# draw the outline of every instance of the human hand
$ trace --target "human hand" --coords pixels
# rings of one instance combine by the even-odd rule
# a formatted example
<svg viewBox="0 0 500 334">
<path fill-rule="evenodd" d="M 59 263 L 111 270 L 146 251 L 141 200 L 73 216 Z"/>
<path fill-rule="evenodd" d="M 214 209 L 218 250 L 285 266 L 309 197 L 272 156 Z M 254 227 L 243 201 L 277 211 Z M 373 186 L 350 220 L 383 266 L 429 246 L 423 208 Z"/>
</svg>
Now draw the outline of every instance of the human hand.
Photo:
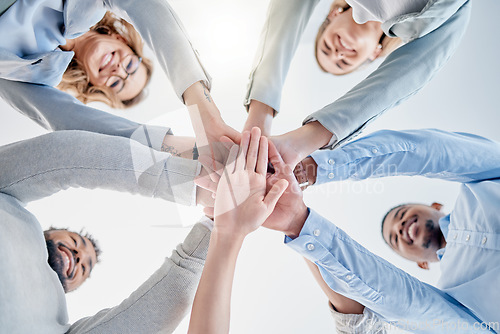
<svg viewBox="0 0 500 334">
<path fill-rule="evenodd" d="M 278 200 L 288 186 L 288 181 L 284 179 L 277 180 L 266 194 L 266 178 L 268 158 L 268 138 L 260 136 L 260 129 L 253 128 L 251 134 L 247 130 L 243 133 L 240 147 L 235 145 L 231 148 L 228 160 L 218 185 L 214 211 L 215 223 L 214 229 L 219 233 L 244 237 L 259 227 L 272 212 Z"/>
<path fill-rule="evenodd" d="M 267 179 L 267 188 L 269 189 L 282 180 L 286 180 L 288 184 L 286 191 L 279 199 L 273 211 L 266 220 L 262 226 L 283 232 L 291 237 L 295 237 L 299 235 L 303 225 L 308 215 L 308 210 L 302 199 L 302 192 L 300 188 L 293 172 L 289 165 L 284 162 L 273 142 L 269 142 L 269 159 L 273 166 L 274 170 L 274 174 L 269 175 Z"/>
<path fill-rule="evenodd" d="M 274 143 L 280 154 L 284 162 L 292 169 L 302 160 L 316 150 L 328 144 L 332 137 L 332 133 L 325 128 L 317 120 L 304 125 L 299 128 L 284 134 L 277 136 L 270 137 L 270 140 Z"/>
</svg>

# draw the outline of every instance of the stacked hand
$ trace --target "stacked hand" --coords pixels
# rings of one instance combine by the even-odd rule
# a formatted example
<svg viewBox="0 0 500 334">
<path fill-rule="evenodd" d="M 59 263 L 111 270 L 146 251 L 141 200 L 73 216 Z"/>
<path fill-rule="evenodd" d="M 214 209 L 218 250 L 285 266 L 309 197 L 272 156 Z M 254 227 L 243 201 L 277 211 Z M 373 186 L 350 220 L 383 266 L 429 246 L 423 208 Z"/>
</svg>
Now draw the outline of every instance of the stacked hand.
<svg viewBox="0 0 500 334">
<path fill-rule="evenodd" d="M 200 177 L 195 181 L 199 186 L 216 193 L 215 208 L 205 208 L 205 214 L 215 217 L 215 226 L 234 233 L 246 235 L 263 224 L 268 228 L 282 231 L 291 236 L 298 235 L 307 215 L 307 209 L 302 200 L 302 193 L 291 169 L 283 160 L 274 144 L 261 136 L 259 128 L 253 128 L 251 134 L 247 131 L 243 133 L 240 147 L 235 145 L 227 138 L 221 138 L 225 146 L 230 149 L 229 157 L 225 166 L 208 156 L 200 156 L 200 160 L 215 177 Z M 273 164 L 274 174 L 267 173 L 268 160 Z"/>
</svg>

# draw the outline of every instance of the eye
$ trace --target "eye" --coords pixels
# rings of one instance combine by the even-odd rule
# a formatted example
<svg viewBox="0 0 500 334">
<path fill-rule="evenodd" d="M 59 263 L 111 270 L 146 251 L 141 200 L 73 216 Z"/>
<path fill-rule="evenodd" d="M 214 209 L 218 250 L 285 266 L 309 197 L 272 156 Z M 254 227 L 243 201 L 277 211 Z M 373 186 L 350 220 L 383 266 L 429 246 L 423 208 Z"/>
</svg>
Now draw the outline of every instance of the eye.
<svg viewBox="0 0 500 334">
<path fill-rule="evenodd" d="M 71 237 L 71 238 L 74 242 L 75 246 L 77 246 L 77 242 L 75 238 Z"/>
<path fill-rule="evenodd" d="M 85 275 L 86 269 L 84 265 L 82 263 L 82 275 Z"/>
<path fill-rule="evenodd" d="M 126 72 L 129 73 L 133 66 L 133 61 L 131 60 L 126 66 Z"/>
<path fill-rule="evenodd" d="M 118 87 L 120 83 L 120 80 L 116 80 L 112 82 L 109 87 L 113 89 Z"/>
<path fill-rule="evenodd" d="M 349 66 L 350 66 L 349 62 L 348 64 L 343 58 L 341 61 L 344 65 Z"/>
<path fill-rule="evenodd" d="M 395 239 L 395 244 L 397 247 L 398 243 L 398 237 L 396 234 L 394 241 Z"/>
</svg>

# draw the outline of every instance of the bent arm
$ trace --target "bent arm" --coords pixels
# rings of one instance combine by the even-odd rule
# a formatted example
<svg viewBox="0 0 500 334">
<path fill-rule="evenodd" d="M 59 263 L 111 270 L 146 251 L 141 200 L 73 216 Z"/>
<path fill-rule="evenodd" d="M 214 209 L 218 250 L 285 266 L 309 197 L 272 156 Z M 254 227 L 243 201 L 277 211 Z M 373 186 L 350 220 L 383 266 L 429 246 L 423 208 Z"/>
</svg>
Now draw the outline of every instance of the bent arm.
<svg viewBox="0 0 500 334">
<path fill-rule="evenodd" d="M 287 237 L 285 241 L 291 248 L 317 265 L 323 279 L 332 290 L 367 307 L 387 322 L 391 322 L 398 327 L 405 326 L 399 322 L 403 318 L 406 324 L 434 323 L 439 320 L 439 326 L 432 326 L 423 328 L 419 327 L 415 332 L 442 333 L 443 329 L 458 323 L 467 323 L 470 329 L 478 320 L 458 302 L 440 290 L 420 281 L 381 258 L 373 254 L 353 240 L 344 232 L 312 210 L 309 215 L 298 237 L 293 240 Z"/>
<path fill-rule="evenodd" d="M 126 138 L 79 131 L 58 131 L 31 139 L 0 147 L 0 165 L 3 171 L 0 175 L 0 191 L 15 197 L 24 203 L 49 196 L 59 191 L 72 187 L 81 187 L 91 189 L 100 188 L 132 193 L 150 197 L 154 197 L 186 205 L 194 205 L 196 197 L 196 188 L 193 180 L 200 172 L 200 166 L 197 161 L 172 156 L 168 153 L 159 152 Z"/>
<path fill-rule="evenodd" d="M 67 334 L 92 333 L 121 333 L 125 334 L 148 333 L 172 333 L 187 313 L 192 303 L 204 264 L 207 252 L 211 232 L 201 224 L 196 224 L 184 241 L 172 252 L 172 256 L 166 259 L 163 265 L 143 284 L 118 306 L 103 310 L 92 316 L 81 319 L 71 326 Z"/>
<path fill-rule="evenodd" d="M 356 135 L 369 123 L 387 110 L 396 106 L 422 89 L 447 62 L 458 47 L 469 21 L 471 4 L 469 2 L 464 5 L 442 25 L 438 28 L 424 36 L 414 40 L 391 53 L 381 65 L 374 72 L 339 99 L 307 117 L 304 123 L 316 120 L 337 137 L 337 142 L 331 142 L 329 146 L 333 148 Z"/>
<path fill-rule="evenodd" d="M 51 131 L 68 130 L 81 130 L 115 136 L 130 138 L 143 144 L 159 150 L 166 134 L 171 134 L 170 128 L 140 124 L 85 105 L 69 94 L 49 86 L 0 79 L 0 96 L 14 108 L 46 129 Z"/>
<path fill-rule="evenodd" d="M 311 156 L 317 164 L 317 184 L 348 179 L 359 180 L 371 178 L 402 175 L 409 176 L 419 175 L 431 178 L 436 178 L 464 183 L 500 177 L 500 143 L 473 134 L 459 133 L 454 133 L 433 129 L 420 130 L 398 131 L 385 130 L 378 131 L 335 150 L 327 150 L 314 152 Z"/>
<path fill-rule="evenodd" d="M 140 2 L 133 0 L 105 0 L 106 7 L 121 17 L 132 23 L 140 34 L 144 41 L 154 52 L 156 57 L 170 81 L 178 97 L 183 101 L 183 95 L 187 88 L 191 86 L 198 81 L 202 81 L 206 87 L 210 89 L 211 83 L 211 79 L 201 63 L 197 52 L 193 47 L 185 30 L 180 20 L 166 0 L 151 0 Z"/>
<path fill-rule="evenodd" d="M 254 64 L 251 71 L 245 101 L 246 106 L 250 105 L 252 100 L 256 100 L 274 109 L 274 111 L 279 112 L 281 98 L 282 88 L 294 54 L 298 46 L 303 32 L 308 22 L 311 15 L 319 0 L 272 0 L 270 3 L 266 21 L 262 30 L 258 48 L 254 60 Z"/>
</svg>

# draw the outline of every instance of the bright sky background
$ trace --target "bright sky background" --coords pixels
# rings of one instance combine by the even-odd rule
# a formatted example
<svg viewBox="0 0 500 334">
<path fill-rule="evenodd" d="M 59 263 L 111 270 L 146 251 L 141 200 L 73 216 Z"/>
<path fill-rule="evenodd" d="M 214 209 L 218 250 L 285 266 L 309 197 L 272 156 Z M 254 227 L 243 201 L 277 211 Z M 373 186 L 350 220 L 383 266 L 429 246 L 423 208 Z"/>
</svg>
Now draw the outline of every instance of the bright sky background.
<svg viewBox="0 0 500 334">
<path fill-rule="evenodd" d="M 107 191 L 72 189 L 30 204 L 26 207 L 38 218 L 44 228 L 53 225 L 77 230 L 84 227 L 98 239 L 103 250 L 102 263 L 95 268 L 91 279 L 77 291 L 68 295 L 68 307 L 71 321 L 119 303 L 154 272 L 189 231 L 188 227 L 200 216 L 201 208 L 181 208 L 161 201 Z M 425 89 L 405 103 L 384 115 L 366 129 L 365 134 L 380 129 L 438 128 L 453 131 L 471 132 L 500 141 L 498 103 L 500 68 L 498 61 L 498 41 L 500 2 L 493 0 L 475 1 L 470 25 L 459 49 L 446 66 Z M 262 229 L 247 237 L 240 255 L 233 289 L 232 320 L 232 334 L 283 333 L 293 334 L 334 332 L 326 301 L 300 257 L 282 244 L 283 236 L 279 233 Z M 269 0 L 238 1 L 220 0 L 171 0 L 171 4 L 183 21 L 214 80 L 212 94 L 226 122 L 238 130 L 242 128 L 246 115 L 242 103 L 253 57 Z M 334 183 L 307 190 L 304 196 L 307 204 L 345 230 L 356 240 L 372 251 L 426 282 L 434 284 L 439 276 L 439 265 L 433 265 L 428 273 L 418 269 L 416 265 L 394 255 L 384 243 L 380 234 L 380 221 L 387 209 L 404 202 L 443 202 L 445 212 L 452 210 L 458 188 L 457 184 L 421 178 L 399 177 L 354 183 L 350 182 Z M 369 73 L 375 66 L 340 78 L 319 72 L 313 57 L 313 41 L 316 30 L 325 16 L 330 2 L 325 0 L 321 2 L 311 20 L 291 67 L 283 93 L 282 110 L 274 122 L 273 133 L 278 134 L 297 128 L 306 116 L 340 96 Z M 187 112 L 177 99 L 160 67 L 156 66 L 147 101 L 131 110 L 113 112 L 134 120 L 171 126 L 177 135 L 193 135 Z M 2 120 L 0 124 L 0 145 L 44 134 L 45 130 L 0 101 Z M 187 317 L 175 333 L 186 333 Z"/>
</svg>

